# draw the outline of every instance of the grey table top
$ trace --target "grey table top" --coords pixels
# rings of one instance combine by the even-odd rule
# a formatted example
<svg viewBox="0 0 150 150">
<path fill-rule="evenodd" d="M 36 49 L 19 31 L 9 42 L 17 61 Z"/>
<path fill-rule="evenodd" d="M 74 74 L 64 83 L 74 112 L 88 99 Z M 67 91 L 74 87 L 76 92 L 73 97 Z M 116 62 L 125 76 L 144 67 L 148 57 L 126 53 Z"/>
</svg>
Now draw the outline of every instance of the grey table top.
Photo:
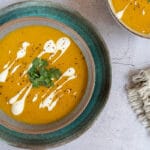
<svg viewBox="0 0 150 150">
<path fill-rule="evenodd" d="M 58 150 L 92 150 L 90 149 L 97 150 L 149 150 L 150 144 L 150 138 L 148 134 L 144 128 L 137 120 L 128 103 L 124 87 L 127 82 L 128 78 L 127 78 L 129 71 L 134 70 L 145 67 L 150 66 L 150 40 L 141 38 L 136 36 L 121 28 L 114 20 L 110 14 L 106 6 L 106 0 L 50 0 L 64 4 L 77 10 L 86 18 L 97 28 L 104 39 L 107 45 L 110 54 L 112 65 L 112 86 L 109 99 L 103 111 L 98 118 L 91 128 L 84 134 L 79 138 L 70 143 L 60 147 L 53 149 Z M 17 150 L 17 148 L 12 147 L 8 145 L 4 142 L 0 140 L 0 149 L 7 150 Z M 0 0 L 0 8 L 4 7 L 11 3 L 18 2 L 18 0 Z"/>
</svg>

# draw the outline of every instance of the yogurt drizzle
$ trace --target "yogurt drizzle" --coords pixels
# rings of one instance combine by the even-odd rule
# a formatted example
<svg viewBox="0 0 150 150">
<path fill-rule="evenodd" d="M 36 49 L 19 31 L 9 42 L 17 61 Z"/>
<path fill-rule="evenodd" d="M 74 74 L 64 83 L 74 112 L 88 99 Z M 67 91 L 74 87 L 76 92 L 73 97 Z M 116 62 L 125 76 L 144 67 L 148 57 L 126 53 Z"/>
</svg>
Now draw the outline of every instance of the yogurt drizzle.
<svg viewBox="0 0 150 150">
<path fill-rule="evenodd" d="M 124 9 L 116 13 L 116 17 L 119 19 L 122 19 L 123 16 L 128 7 L 129 7 L 130 3 L 130 1 L 124 8 Z"/>
<path fill-rule="evenodd" d="M 63 38 L 58 39 L 55 45 L 55 42 L 53 40 L 49 40 L 45 42 L 43 49 L 43 50 L 38 56 L 39 58 L 46 54 L 51 54 L 50 58 L 49 56 L 49 60 L 50 60 L 56 55 L 58 51 L 61 51 L 60 55 L 51 63 L 53 64 L 62 56 L 69 47 L 71 43 L 69 38 L 65 37 L 61 37 Z M 27 71 L 26 69 L 23 73 L 23 77 L 25 75 L 32 66 L 32 64 L 30 64 L 27 69 Z"/>
<path fill-rule="evenodd" d="M 50 111 L 56 106 L 56 105 L 59 100 L 63 95 L 62 93 L 56 100 L 55 97 L 56 95 L 61 92 L 61 88 L 68 82 L 71 80 L 75 79 L 76 77 L 75 69 L 73 68 L 68 68 L 66 72 L 64 72 L 64 73 L 59 80 L 60 80 L 64 77 L 68 77 L 65 81 L 52 92 L 51 92 L 49 96 L 48 96 L 40 103 L 39 108 L 43 108 L 47 107 L 49 112 Z M 48 58 L 51 59 L 55 56 L 58 51 L 61 51 L 60 55 L 51 63 L 54 63 L 63 55 L 70 45 L 71 42 L 70 41 L 67 37 L 61 37 L 56 43 L 52 40 L 47 41 L 44 45 L 44 49 L 38 56 L 38 57 L 42 57 L 43 55 L 47 53 L 51 54 L 52 55 Z M 32 87 L 31 83 L 30 86 L 28 85 L 25 86 L 20 92 L 10 99 L 8 103 L 12 105 L 11 108 L 12 113 L 15 115 L 19 115 L 23 112 L 25 104 L 25 101 L 32 88 Z M 13 63 L 9 65 L 9 61 L 5 67 L 7 68 L 4 70 L 5 76 L 5 78 L 7 78 L 9 70 L 14 64 L 17 59 L 19 59 L 23 58 L 26 54 L 26 50 L 29 45 L 31 45 L 27 42 L 25 42 L 22 44 L 22 48 L 17 52 L 17 56 Z M 32 102 L 35 102 L 38 98 L 39 95 L 37 94 L 33 97 Z M 15 67 L 14 68 L 11 73 L 13 73 L 20 67 L 19 65 Z M 31 65 L 31 63 L 28 68 L 23 74 L 23 75 L 30 69 Z M 20 97 L 24 92 L 24 94 L 20 99 Z M 3 79 L 3 82 L 7 81 L 6 80 Z M 42 97 L 43 99 L 46 95 Z M 0 75 L 0 79 L 2 79 L 1 77 Z M 5 71 L 6 70 L 8 71 Z"/>
<path fill-rule="evenodd" d="M 71 80 L 75 79 L 76 77 L 75 70 L 74 68 L 70 68 L 61 76 L 60 80 L 61 79 L 64 77 L 68 77 L 66 81 L 64 82 L 59 86 L 52 92 L 51 92 L 49 96 L 48 96 L 40 103 L 39 108 L 43 108 L 47 107 L 49 112 L 50 111 L 56 106 L 56 105 L 59 100 L 63 95 L 60 96 L 56 99 L 54 99 L 56 95 L 60 92 L 61 92 L 61 88 L 68 82 Z M 9 100 L 9 104 L 13 105 L 11 106 L 11 110 L 14 115 L 19 115 L 23 112 L 25 104 L 25 101 L 28 95 L 32 88 L 32 85 L 29 86 L 29 88 L 27 84 L 20 92 Z M 35 102 L 38 98 L 38 94 L 36 94 L 32 101 L 33 102 Z M 24 95 L 19 99 L 19 98 L 23 93 L 24 91 Z"/>
<path fill-rule="evenodd" d="M 17 52 L 17 56 L 16 57 L 10 65 L 9 66 L 9 62 L 4 66 L 4 70 L 0 73 L 0 82 L 5 82 L 8 76 L 9 71 L 13 66 L 17 60 L 22 58 L 25 57 L 27 48 L 30 44 L 31 43 L 25 42 L 22 44 L 22 48 L 19 48 L 21 49 Z M 20 67 L 16 68 L 15 67 L 15 72 L 18 68 Z"/>
<path fill-rule="evenodd" d="M 76 78 L 75 70 L 74 68 L 70 68 L 62 75 L 61 79 L 64 77 L 68 77 L 68 79 L 54 90 L 55 91 L 51 92 L 49 96 L 48 96 L 40 103 L 39 108 L 43 108 L 47 107 L 49 112 L 50 111 L 55 107 L 55 106 L 60 98 L 60 97 L 55 100 L 56 99 L 54 99 L 56 95 L 60 92 L 61 92 L 61 88 L 68 82 L 71 80 L 72 80 Z"/>
</svg>

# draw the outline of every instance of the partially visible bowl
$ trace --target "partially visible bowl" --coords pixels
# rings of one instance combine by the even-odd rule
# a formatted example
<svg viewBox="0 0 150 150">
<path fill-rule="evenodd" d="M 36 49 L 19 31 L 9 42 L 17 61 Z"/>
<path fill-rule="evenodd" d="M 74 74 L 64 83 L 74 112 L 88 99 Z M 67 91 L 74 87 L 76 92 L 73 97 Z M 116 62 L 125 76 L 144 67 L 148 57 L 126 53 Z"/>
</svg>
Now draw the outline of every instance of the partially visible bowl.
<svg viewBox="0 0 150 150">
<path fill-rule="evenodd" d="M 119 22 L 119 26 L 120 24 L 123 28 L 136 35 L 144 38 L 150 38 L 150 32 L 148 33 L 144 33 L 144 31 L 140 32 L 126 24 L 120 17 L 122 14 L 123 16 L 123 10 L 122 10 L 118 12 L 117 13 L 113 5 L 112 0 L 107 0 L 107 4 L 110 11 L 113 17 L 118 24 Z M 135 5 L 133 3 L 135 2 L 132 2 L 131 5 Z M 128 7 L 126 6 L 123 8 L 125 9 Z M 130 1 L 128 4 L 129 6 Z M 150 5 L 149 3 L 148 5 Z M 137 5 L 136 7 L 138 7 Z M 131 21 L 131 18 L 130 19 Z"/>
</svg>

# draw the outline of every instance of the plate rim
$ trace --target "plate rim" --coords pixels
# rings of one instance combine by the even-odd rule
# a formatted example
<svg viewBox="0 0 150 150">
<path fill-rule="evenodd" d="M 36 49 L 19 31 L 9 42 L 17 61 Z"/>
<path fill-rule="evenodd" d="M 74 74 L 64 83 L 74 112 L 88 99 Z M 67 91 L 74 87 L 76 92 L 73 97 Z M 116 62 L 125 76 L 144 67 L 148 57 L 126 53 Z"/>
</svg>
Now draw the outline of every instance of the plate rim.
<svg viewBox="0 0 150 150">
<path fill-rule="evenodd" d="M 21 18 L 10 21 L 8 23 L 4 23 L 1 27 L 0 25 L 0 31 L 3 30 L 7 30 L 11 25 L 13 26 L 20 23 L 20 21 L 24 22 L 28 21 L 35 22 L 39 21 L 37 22 L 43 21 L 45 23 L 49 23 L 49 25 L 40 24 L 43 26 L 53 26 L 52 24 L 59 26 L 61 27 L 59 28 L 65 28 L 65 30 L 60 32 L 66 33 L 65 34 L 68 36 L 77 44 L 79 48 L 82 49 L 81 47 L 82 47 L 86 50 L 84 50 L 88 56 L 88 59 L 86 62 L 88 71 L 88 76 L 91 76 L 90 77 L 87 82 L 87 86 L 85 90 L 85 92 L 86 94 L 82 96 L 81 101 L 77 104 L 76 108 L 71 111 L 68 115 L 57 121 L 50 124 L 49 123 L 50 128 L 49 130 L 45 130 L 43 129 L 36 131 L 36 133 L 30 129 L 25 129 L 25 131 L 19 128 L 14 127 L 16 126 L 12 126 L 8 123 L 3 120 L 5 119 L 0 119 L 0 124 L 2 121 L 2 125 L 5 126 L 5 127 L 13 130 L 13 129 L 17 132 L 28 134 L 41 134 L 53 132 L 65 127 L 71 123 L 80 116 L 88 104 L 92 96 L 92 94 L 94 90 L 94 84 L 93 84 L 95 81 L 95 67 L 93 58 L 91 52 L 89 48 L 85 42 L 78 33 L 76 33 L 73 29 L 69 27 L 64 24 L 57 21 L 49 18 L 35 17 L 23 17 L 25 18 Z M 93 73 L 90 73 L 90 75 L 89 74 L 90 70 L 88 69 L 92 68 Z M 74 40 L 76 39 L 77 37 L 79 42 L 80 40 L 80 44 Z M 41 127 L 44 125 L 36 125 L 37 126 Z M 88 60 L 90 61 L 90 64 L 88 66 Z M 30 126 L 32 126 L 33 129 L 35 125 L 34 125 L 29 125 Z M 26 26 L 31 26 L 29 25 L 23 25 L 23 27 Z M 5 34 L 7 35 L 8 34 L 12 31 L 9 31 L 10 32 Z M 11 119 L 12 120 L 14 120 L 9 117 L 9 116 L 7 117 Z M 29 124 L 24 124 L 27 126 Z M 60 126 L 57 124 L 61 124 Z M 71 35 L 67 34 L 70 33 Z M 82 52 L 83 54 L 83 51 L 81 50 Z M 51 27 L 54 28 L 56 27 Z M 21 122 L 20 125 L 22 124 Z M 72 38 L 71 36 L 72 34 Z M 86 98 L 87 96 L 87 100 Z M 62 125 L 61 123 L 62 121 Z M 16 128 L 16 130 L 14 129 Z M 56 28 L 57 30 L 57 27 Z M 74 36 L 76 37 L 73 37 Z M 84 54 L 83 55 L 84 57 Z M 86 60 L 86 57 L 85 58 Z"/>
<path fill-rule="evenodd" d="M 103 97 L 104 100 L 103 103 L 97 112 L 95 113 L 93 118 L 92 119 L 84 129 L 80 129 L 80 132 L 78 132 L 70 137 L 70 136 L 60 141 L 59 142 L 59 143 L 45 145 L 45 147 L 54 147 L 59 146 L 63 144 L 65 144 L 73 140 L 82 135 L 85 131 L 89 129 L 94 122 L 96 120 L 100 113 L 103 109 L 105 105 L 108 100 L 108 99 L 110 92 L 111 85 L 112 81 L 112 75 L 111 62 L 107 46 L 104 40 L 97 29 L 86 19 L 80 15 L 80 13 L 76 11 L 65 6 L 60 5 L 60 4 L 48 1 L 44 1 L 44 3 L 48 3 L 52 6 L 51 7 L 58 7 L 65 11 L 69 12 L 78 18 L 83 19 L 83 22 L 87 24 L 90 29 L 96 34 L 96 36 L 101 43 L 102 45 L 102 49 L 105 53 L 105 58 L 107 61 L 107 66 L 109 71 L 107 71 L 108 79 L 106 85 L 107 83 L 107 87 L 104 87 L 107 89 L 103 89 L 106 93 Z M 42 2 L 37 0 L 35 1 L 30 1 L 32 2 L 26 1 L 15 3 L 1 9 L 0 8 L 0 12 L 6 9 L 11 9 L 16 6 L 19 5 L 23 5 L 24 3 L 28 4 L 33 2 L 37 3 L 36 2 L 40 3 Z M 38 146 L 39 149 L 39 145 L 28 145 L 28 147 L 25 143 L 25 145 L 15 145 L 15 143 L 11 143 L 8 141 L 7 141 L 9 144 L 17 147 L 30 148 L 34 148 Z M 42 147 L 43 149 L 43 144 Z M 49 7 L 51 6 L 47 6 Z M 1 16 L 1 12 L 0 14 Z"/>
</svg>

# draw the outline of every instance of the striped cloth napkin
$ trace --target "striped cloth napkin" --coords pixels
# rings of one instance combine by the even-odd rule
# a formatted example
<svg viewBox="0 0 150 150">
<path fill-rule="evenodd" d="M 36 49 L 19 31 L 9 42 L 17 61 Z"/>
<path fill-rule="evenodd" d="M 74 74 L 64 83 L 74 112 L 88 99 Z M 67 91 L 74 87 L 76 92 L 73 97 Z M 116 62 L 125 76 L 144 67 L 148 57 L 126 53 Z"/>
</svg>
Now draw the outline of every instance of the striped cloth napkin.
<svg viewBox="0 0 150 150">
<path fill-rule="evenodd" d="M 148 70 L 140 70 L 137 74 L 133 75 L 131 79 L 131 83 L 127 88 L 127 93 L 129 101 L 130 104 L 132 108 L 136 114 L 138 118 L 145 127 L 150 131 L 150 69 L 146 69 Z"/>
</svg>

